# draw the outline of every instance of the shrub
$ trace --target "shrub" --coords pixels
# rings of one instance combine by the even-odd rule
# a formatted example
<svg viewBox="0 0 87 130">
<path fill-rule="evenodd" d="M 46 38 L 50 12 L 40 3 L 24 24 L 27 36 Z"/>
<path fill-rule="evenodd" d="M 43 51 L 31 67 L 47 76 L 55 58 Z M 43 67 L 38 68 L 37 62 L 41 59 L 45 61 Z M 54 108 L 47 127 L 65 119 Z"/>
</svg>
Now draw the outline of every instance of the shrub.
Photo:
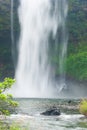
<svg viewBox="0 0 87 130">
<path fill-rule="evenodd" d="M 82 81 L 82 80 L 87 81 L 87 52 L 78 52 L 80 53 L 70 55 L 67 59 L 67 67 L 66 65 L 67 70 L 67 74 L 70 76 L 74 77 L 79 80 Z"/>
<path fill-rule="evenodd" d="M 80 104 L 79 107 L 79 109 L 80 113 L 86 116 L 87 116 L 87 99 L 83 99 Z"/>
<path fill-rule="evenodd" d="M 8 115 L 14 112 L 16 107 L 18 106 L 18 103 L 14 101 L 13 96 L 11 94 L 7 94 L 3 93 L 8 89 L 11 88 L 13 84 L 15 81 L 14 79 L 10 78 L 5 78 L 3 82 L 0 82 L 0 113 L 7 115 Z"/>
</svg>

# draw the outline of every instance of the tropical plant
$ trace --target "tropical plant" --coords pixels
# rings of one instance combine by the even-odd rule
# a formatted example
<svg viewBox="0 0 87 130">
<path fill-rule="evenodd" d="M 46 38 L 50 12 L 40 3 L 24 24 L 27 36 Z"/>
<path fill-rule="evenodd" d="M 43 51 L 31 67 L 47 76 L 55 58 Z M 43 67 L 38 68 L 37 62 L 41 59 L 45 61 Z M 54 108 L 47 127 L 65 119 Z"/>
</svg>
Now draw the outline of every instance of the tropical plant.
<svg viewBox="0 0 87 130">
<path fill-rule="evenodd" d="M 16 107 L 18 106 L 18 103 L 15 101 L 14 100 L 12 95 L 10 94 L 5 94 L 5 91 L 12 87 L 12 86 L 15 81 L 15 79 L 9 78 L 5 78 L 3 82 L 0 82 L 0 113 L 2 114 L 9 115 L 9 114 L 14 112 Z"/>
</svg>

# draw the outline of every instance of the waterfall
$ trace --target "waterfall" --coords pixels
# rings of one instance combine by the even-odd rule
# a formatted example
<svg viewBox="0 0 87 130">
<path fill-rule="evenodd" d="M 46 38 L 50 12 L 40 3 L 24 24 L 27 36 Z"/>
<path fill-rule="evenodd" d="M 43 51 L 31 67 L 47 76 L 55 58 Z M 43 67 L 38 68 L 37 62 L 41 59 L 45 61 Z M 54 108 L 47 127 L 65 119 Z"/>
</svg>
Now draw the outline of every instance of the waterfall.
<svg viewBox="0 0 87 130">
<path fill-rule="evenodd" d="M 61 11 L 59 15 L 59 18 L 61 15 L 61 26 L 60 24 L 61 28 L 61 39 L 59 38 L 60 39 L 59 42 L 60 45 L 59 50 L 59 72 L 60 76 L 59 85 L 59 92 L 63 89 L 67 89 L 66 81 L 65 80 L 65 75 L 66 77 L 65 72 L 65 62 L 67 54 L 67 47 L 68 39 L 66 25 L 66 19 L 67 15 L 68 7 L 66 0 L 60 0 L 57 1 L 60 3 L 60 1 L 61 1 L 61 7 L 60 4 L 57 5 L 59 5 L 59 11 L 60 9 Z"/>
<path fill-rule="evenodd" d="M 64 60 L 67 50 L 67 40 L 65 23 L 67 14 L 67 1 L 65 0 L 19 0 L 19 5 L 18 12 L 20 28 L 20 36 L 18 44 L 18 61 L 15 75 L 16 81 L 15 88 L 14 92 L 15 96 L 22 97 L 55 97 L 56 94 L 57 96 L 57 89 L 62 87 L 59 86 L 61 85 L 56 85 L 53 78 L 55 74 L 53 69 L 50 63 L 49 56 L 49 47 L 50 45 L 49 40 L 51 34 L 53 40 L 55 41 L 54 45 L 56 51 L 56 44 L 60 45 L 61 44 L 59 52 L 59 69 L 61 74 L 62 72 L 63 76 L 63 83 L 65 78 L 65 73 L 63 68 Z M 58 29 L 61 28 L 61 42 L 57 44 L 55 39 L 58 37 Z"/>
</svg>

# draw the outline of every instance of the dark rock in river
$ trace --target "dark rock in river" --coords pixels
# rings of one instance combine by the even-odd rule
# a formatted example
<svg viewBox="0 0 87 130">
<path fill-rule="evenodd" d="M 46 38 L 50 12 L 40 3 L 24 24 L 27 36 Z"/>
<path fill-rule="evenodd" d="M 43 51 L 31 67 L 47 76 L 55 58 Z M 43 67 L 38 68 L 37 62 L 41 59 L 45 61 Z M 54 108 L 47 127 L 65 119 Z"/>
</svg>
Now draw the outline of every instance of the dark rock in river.
<svg viewBox="0 0 87 130">
<path fill-rule="evenodd" d="M 52 116 L 58 116 L 62 113 L 60 113 L 60 109 L 59 109 L 55 107 L 51 108 L 40 114 L 43 114 L 41 115 Z"/>
</svg>

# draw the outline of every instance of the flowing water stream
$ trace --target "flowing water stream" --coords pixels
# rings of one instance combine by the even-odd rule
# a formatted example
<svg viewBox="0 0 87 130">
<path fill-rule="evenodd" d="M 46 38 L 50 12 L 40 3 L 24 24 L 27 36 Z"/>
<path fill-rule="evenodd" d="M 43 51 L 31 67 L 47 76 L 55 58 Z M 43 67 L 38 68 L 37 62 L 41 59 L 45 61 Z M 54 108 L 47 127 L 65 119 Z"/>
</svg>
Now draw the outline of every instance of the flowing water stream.
<svg viewBox="0 0 87 130">
<path fill-rule="evenodd" d="M 87 130 L 87 118 L 84 118 L 84 116 L 80 114 L 79 114 L 78 110 L 75 110 L 75 109 L 79 102 L 79 100 L 72 100 L 72 104 L 71 107 L 70 106 L 67 99 L 35 99 L 17 99 L 17 102 L 18 100 L 20 105 L 18 113 L 20 114 L 12 115 L 7 119 L 11 122 L 15 122 L 19 125 L 21 126 L 21 130 Z M 58 108 L 60 107 L 61 114 L 60 116 L 45 116 L 40 114 L 48 109 L 53 107 L 54 105 Z M 74 107 L 74 110 L 68 108 L 72 108 Z M 64 105 L 61 108 L 60 106 Z M 66 108 L 64 108 L 65 105 Z M 67 105 L 68 107 L 66 107 Z"/>
</svg>

